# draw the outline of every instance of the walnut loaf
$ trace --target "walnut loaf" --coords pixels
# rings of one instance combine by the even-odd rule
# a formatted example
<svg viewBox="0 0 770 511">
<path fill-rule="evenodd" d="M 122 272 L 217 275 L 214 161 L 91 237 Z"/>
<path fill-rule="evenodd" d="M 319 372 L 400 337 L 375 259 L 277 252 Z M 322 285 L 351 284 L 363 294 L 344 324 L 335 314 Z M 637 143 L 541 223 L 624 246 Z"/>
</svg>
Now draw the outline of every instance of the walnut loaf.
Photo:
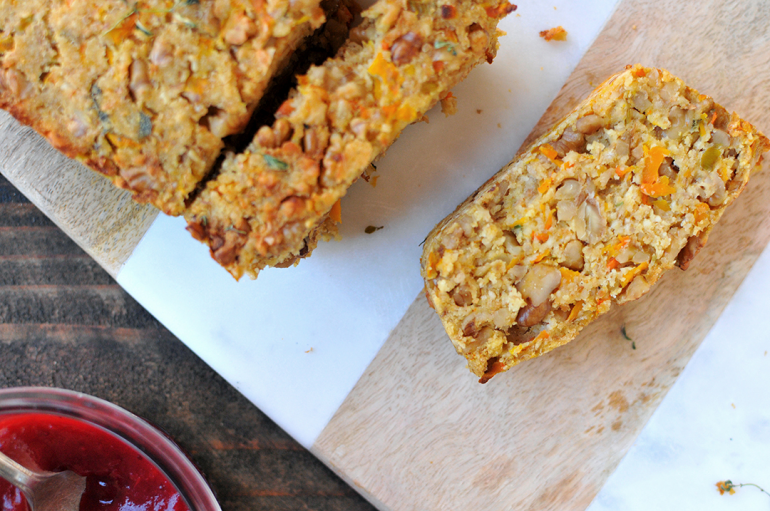
<svg viewBox="0 0 770 511">
<path fill-rule="evenodd" d="M 328 215 L 349 187 L 398 136 L 405 126 L 418 120 L 477 64 L 494 58 L 498 44 L 497 21 L 515 8 L 512 4 L 471 0 L 380 0 L 363 13 L 364 20 L 337 55 L 299 78 L 297 88 L 279 110 L 274 126 L 261 128 L 249 148 L 241 154 L 228 154 L 218 177 L 211 181 L 191 205 L 186 216 L 192 235 L 209 245 L 212 256 L 236 278 L 245 273 L 253 277 L 265 266 L 287 266 L 310 253 L 319 239 L 336 235 L 336 224 Z"/>
<path fill-rule="evenodd" d="M 43 134 L 59 150 L 109 177 L 116 185 L 130 190 L 138 201 L 151 203 L 168 214 L 181 214 L 188 196 L 213 165 L 223 146 L 222 139 L 243 129 L 272 76 L 306 35 L 325 21 L 319 0 L 144 0 L 136 3 L 123 0 L 21 0 L 0 2 L 0 107 Z"/>
<path fill-rule="evenodd" d="M 421 261 L 427 299 L 440 317 L 457 351 L 467 358 L 469 368 L 482 382 L 522 361 L 536 357 L 572 340 L 586 324 L 609 310 L 612 304 L 634 300 L 645 294 L 664 272 L 676 265 L 685 270 L 724 211 L 744 189 L 752 172 L 769 163 L 770 142 L 752 126 L 663 70 L 646 68 L 636 65 L 610 78 L 563 120 L 484 185 L 432 231 L 426 241 Z"/>
</svg>

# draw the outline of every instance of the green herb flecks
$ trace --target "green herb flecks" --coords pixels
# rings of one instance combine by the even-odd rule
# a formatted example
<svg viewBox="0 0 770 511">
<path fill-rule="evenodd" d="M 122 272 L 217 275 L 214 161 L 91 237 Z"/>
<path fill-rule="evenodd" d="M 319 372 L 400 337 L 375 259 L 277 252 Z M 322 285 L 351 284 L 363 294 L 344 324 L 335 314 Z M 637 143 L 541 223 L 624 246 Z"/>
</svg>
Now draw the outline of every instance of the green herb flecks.
<svg viewBox="0 0 770 511">
<path fill-rule="evenodd" d="M 624 324 L 621 328 L 621 333 L 626 340 L 628 341 L 632 341 L 632 339 L 628 336 L 625 325 Z"/>
<path fill-rule="evenodd" d="M 152 37 L 153 35 L 152 31 L 151 31 L 142 25 L 140 21 L 137 20 L 135 26 L 136 29 L 143 34 L 149 37 Z"/>
<path fill-rule="evenodd" d="M 101 110 L 100 106 L 100 102 L 102 98 L 102 91 L 100 87 L 94 82 L 90 90 L 90 95 L 93 102 L 94 106 L 97 111 L 98 117 L 100 121 L 103 125 L 103 131 L 106 132 L 110 131 L 111 127 L 110 118 L 108 114 Z"/>
<path fill-rule="evenodd" d="M 700 120 L 696 119 L 694 120 L 693 120 L 691 125 L 690 132 L 695 132 L 699 131 L 699 126 Z"/>
<path fill-rule="evenodd" d="M 140 140 L 145 138 L 152 134 L 152 121 L 150 117 L 143 112 L 139 112 L 140 119 L 139 126 L 139 131 L 138 135 Z"/>
<path fill-rule="evenodd" d="M 445 49 L 454 56 L 457 56 L 457 52 L 454 46 L 454 44 L 446 41 L 435 41 L 434 44 L 434 48 L 437 49 Z"/>
<path fill-rule="evenodd" d="M 380 226 L 378 227 L 370 225 L 366 227 L 364 232 L 367 234 L 371 234 L 375 232 L 384 228 L 384 226 Z"/>
<path fill-rule="evenodd" d="M 226 228 L 225 229 L 226 232 L 229 231 L 235 232 L 242 235 L 246 235 L 247 233 L 246 231 L 240 230 L 234 227 L 234 226 L 230 226 Z"/>
<path fill-rule="evenodd" d="M 142 13 L 147 14 L 166 15 L 171 14 L 173 19 L 183 24 L 189 28 L 193 29 L 197 28 L 196 23 L 174 11 L 180 6 L 185 5 L 190 6 L 199 5 L 199 0 L 179 0 L 169 9 L 154 9 L 140 8 L 136 2 L 118 21 L 100 35 L 105 36 L 122 25 L 127 20 L 136 14 Z M 154 37 L 153 32 L 142 24 L 139 20 L 136 20 L 134 28 L 148 37 Z"/>
<path fill-rule="evenodd" d="M 752 483 L 734 483 L 730 480 L 723 481 L 719 481 L 716 485 L 717 489 L 722 496 L 726 493 L 733 495 L 736 491 L 735 488 L 740 488 L 746 486 L 751 486 L 756 488 L 770 497 L 770 493 L 762 488 L 756 484 Z"/>
<path fill-rule="evenodd" d="M 173 13 L 173 18 L 187 27 L 193 29 L 197 28 L 197 25 L 191 20 L 177 13 Z"/>
<path fill-rule="evenodd" d="M 263 157 L 268 167 L 275 170 L 279 170 L 284 171 L 288 169 L 289 165 L 285 162 L 273 156 L 268 154 L 264 154 Z"/>
<path fill-rule="evenodd" d="M 637 350 L 636 349 L 635 341 L 628 336 L 626 329 L 626 325 L 622 325 L 622 326 L 620 330 L 623 337 L 626 341 L 630 341 L 633 350 Z"/>
<path fill-rule="evenodd" d="M 135 5 L 129 9 L 125 14 L 120 17 L 116 23 L 115 23 L 108 29 L 101 34 L 102 37 L 105 36 L 111 32 L 116 29 L 132 16 L 138 12 L 138 7 Z"/>
<path fill-rule="evenodd" d="M 433 9 L 433 3 L 417 0 L 407 0 L 407 6 L 408 10 L 416 13 L 423 17 L 429 17 Z"/>
</svg>

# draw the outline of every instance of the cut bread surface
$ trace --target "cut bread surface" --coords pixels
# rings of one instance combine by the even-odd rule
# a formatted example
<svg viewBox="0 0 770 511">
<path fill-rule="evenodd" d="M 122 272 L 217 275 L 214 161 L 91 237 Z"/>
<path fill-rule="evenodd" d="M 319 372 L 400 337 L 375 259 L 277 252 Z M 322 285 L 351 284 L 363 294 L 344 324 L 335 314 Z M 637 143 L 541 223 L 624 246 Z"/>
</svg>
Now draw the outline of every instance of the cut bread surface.
<svg viewBox="0 0 770 511">
<path fill-rule="evenodd" d="M 380 0 L 363 13 L 363 23 L 351 31 L 351 37 L 336 56 L 298 78 L 298 87 L 278 111 L 274 125 L 260 128 L 251 145 L 241 154 L 228 154 L 217 178 L 211 181 L 191 205 L 186 215 L 191 234 L 209 246 L 212 256 L 236 278 L 246 274 L 254 278 L 265 266 L 287 266 L 310 254 L 319 240 L 335 236 L 338 228 L 329 213 L 351 185 L 396 138 L 407 125 L 418 120 L 476 65 L 493 59 L 498 46 L 497 21 L 516 8 L 505 1 L 496 5 L 470 0 L 432 0 L 422 1 Z"/>
<path fill-rule="evenodd" d="M 751 173 L 768 164 L 770 142 L 752 126 L 663 70 L 636 65 L 610 78 L 563 120 L 485 184 L 433 230 L 426 240 L 421 261 L 427 299 L 439 315 L 457 351 L 468 359 L 468 367 L 483 382 L 518 363 L 543 354 L 574 339 L 582 328 L 612 307 L 640 297 L 671 267 L 686 269 L 725 210 L 746 186 Z"/>
<path fill-rule="evenodd" d="M 170 215 L 183 214 L 186 199 L 213 166 L 223 146 L 222 139 L 243 129 L 269 82 L 300 42 L 325 20 L 319 0 L 268 0 L 260 3 L 247 0 L 146 0 L 134 3 L 121 0 L 25 0 L 0 4 L 0 106 L 47 138 L 54 147 L 110 178 L 117 186 L 130 190 L 137 201 L 151 203 Z"/>
</svg>

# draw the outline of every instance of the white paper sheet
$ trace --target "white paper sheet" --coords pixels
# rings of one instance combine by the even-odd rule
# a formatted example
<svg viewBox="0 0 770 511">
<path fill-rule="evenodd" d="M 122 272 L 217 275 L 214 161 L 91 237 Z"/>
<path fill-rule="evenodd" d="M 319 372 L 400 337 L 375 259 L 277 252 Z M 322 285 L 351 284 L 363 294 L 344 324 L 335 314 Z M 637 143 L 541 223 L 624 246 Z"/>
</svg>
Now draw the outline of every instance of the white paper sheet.
<svg viewBox="0 0 770 511">
<path fill-rule="evenodd" d="M 188 235 L 181 220 L 159 216 L 117 277 L 120 284 L 196 353 L 302 444 L 311 446 L 422 288 L 419 272 L 420 243 L 432 227 L 510 159 L 560 89 L 613 10 L 617 0 L 518 1 L 519 9 L 500 24 L 506 33 L 494 64 L 477 67 L 453 92 L 459 102 L 459 113 L 447 119 L 436 108 L 429 113 L 430 123 L 410 126 L 377 165 L 380 177 L 376 189 L 360 180 L 342 201 L 342 242 L 322 243 L 311 257 L 294 268 L 263 271 L 256 282 L 236 282 L 209 258 L 206 248 Z M 537 32 L 562 24 L 568 30 L 567 42 L 545 42 Z M 368 225 L 385 227 L 373 234 L 363 233 Z"/>
</svg>

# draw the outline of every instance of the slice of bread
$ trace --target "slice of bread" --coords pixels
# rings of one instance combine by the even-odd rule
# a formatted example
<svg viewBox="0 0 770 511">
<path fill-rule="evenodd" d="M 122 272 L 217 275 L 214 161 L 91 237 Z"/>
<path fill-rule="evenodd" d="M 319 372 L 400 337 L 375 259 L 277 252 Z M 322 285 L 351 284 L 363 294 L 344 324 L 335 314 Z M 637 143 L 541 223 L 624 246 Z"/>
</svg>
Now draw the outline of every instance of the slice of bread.
<svg viewBox="0 0 770 511">
<path fill-rule="evenodd" d="M 612 306 L 642 297 L 665 271 L 676 266 L 686 269 L 725 210 L 745 188 L 751 174 L 770 161 L 770 142 L 755 128 L 666 72 L 636 65 L 610 78 L 564 119 L 485 184 L 432 231 L 426 240 L 421 260 L 426 296 L 442 321 L 453 344 L 482 382 L 518 363 L 543 354 L 574 339 L 581 329 Z"/>
<path fill-rule="evenodd" d="M 228 154 L 218 177 L 210 181 L 191 205 L 186 215 L 189 232 L 209 246 L 212 256 L 236 278 L 246 274 L 255 279 L 259 270 L 267 266 L 287 266 L 310 254 L 318 240 L 336 235 L 336 225 L 329 213 L 351 185 L 396 138 L 407 125 L 420 119 L 479 63 L 493 60 L 498 46 L 498 21 L 516 7 L 506 2 L 492 4 L 478 0 L 380 0 L 363 13 L 364 23 L 351 31 L 351 37 L 336 56 L 298 78 L 299 86 L 279 109 L 274 126 L 261 128 L 250 146 L 240 154 Z"/>
<path fill-rule="evenodd" d="M 184 0 L 147 0 L 139 3 L 120 0 L 25 0 L 0 4 L 0 106 L 43 135 L 60 151 L 109 177 L 116 185 L 131 191 L 137 201 L 151 203 L 170 215 L 182 214 L 186 200 L 213 166 L 224 146 L 223 139 L 243 129 L 269 83 L 303 39 L 326 19 L 319 0 L 253 2 L 249 0 L 188 1 Z"/>
</svg>

